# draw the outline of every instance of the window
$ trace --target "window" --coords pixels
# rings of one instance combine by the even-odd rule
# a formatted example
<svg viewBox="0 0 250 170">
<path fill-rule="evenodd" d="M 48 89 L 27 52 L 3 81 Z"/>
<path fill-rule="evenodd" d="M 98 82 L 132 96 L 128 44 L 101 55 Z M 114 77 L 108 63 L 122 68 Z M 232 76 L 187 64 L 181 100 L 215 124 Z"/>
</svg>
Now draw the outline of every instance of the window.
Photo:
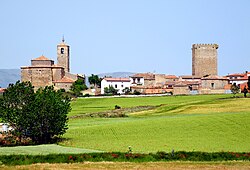
<svg viewBox="0 0 250 170">
<path fill-rule="evenodd" d="M 120 86 L 123 87 L 123 84 Z"/>
<path fill-rule="evenodd" d="M 64 54 L 64 48 L 61 48 L 61 54 Z"/>
<path fill-rule="evenodd" d="M 214 83 L 211 83 L 211 87 L 214 88 Z"/>
<path fill-rule="evenodd" d="M 115 84 L 115 88 L 117 88 L 117 84 Z"/>
</svg>

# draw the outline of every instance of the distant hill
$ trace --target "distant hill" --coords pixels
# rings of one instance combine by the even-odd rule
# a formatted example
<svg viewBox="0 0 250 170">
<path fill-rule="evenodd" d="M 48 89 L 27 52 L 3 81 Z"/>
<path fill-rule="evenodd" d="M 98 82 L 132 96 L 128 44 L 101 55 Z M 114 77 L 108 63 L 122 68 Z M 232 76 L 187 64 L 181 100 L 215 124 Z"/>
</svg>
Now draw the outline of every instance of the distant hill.
<svg viewBox="0 0 250 170">
<path fill-rule="evenodd" d="M 0 69 L 0 87 L 4 88 L 9 87 L 7 86 L 11 83 L 15 83 L 16 81 L 21 79 L 21 76 L 20 69 Z"/>
<path fill-rule="evenodd" d="M 11 83 L 15 83 L 16 81 L 21 79 L 21 73 L 20 69 L 0 69 L 0 87 L 5 88 Z M 101 78 L 105 77 L 121 78 L 119 77 L 127 78 L 136 73 L 128 72 L 114 72 L 110 73 L 101 73 L 97 75 Z M 86 78 L 86 83 L 88 86 L 88 75 Z"/>
<path fill-rule="evenodd" d="M 102 73 L 97 75 L 102 78 L 106 76 L 107 77 L 120 78 L 120 77 L 127 78 L 132 75 L 136 73 L 128 72 L 114 72 L 110 73 Z"/>
<path fill-rule="evenodd" d="M 123 78 L 127 78 L 132 75 L 136 73 L 130 72 L 112 72 L 110 73 L 103 73 L 97 74 L 99 78 L 102 78 L 106 76 L 106 77 L 121 78 L 121 77 Z M 89 76 L 86 76 L 86 85 L 88 86 L 90 85 L 88 81 L 88 77 L 91 75 L 87 75 Z"/>
</svg>

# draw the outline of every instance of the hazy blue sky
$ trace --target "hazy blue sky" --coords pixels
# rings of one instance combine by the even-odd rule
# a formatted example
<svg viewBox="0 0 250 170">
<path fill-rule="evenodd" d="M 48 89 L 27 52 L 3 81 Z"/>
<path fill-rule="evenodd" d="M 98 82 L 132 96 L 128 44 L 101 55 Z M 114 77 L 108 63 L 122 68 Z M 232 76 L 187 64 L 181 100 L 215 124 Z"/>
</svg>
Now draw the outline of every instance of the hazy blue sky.
<svg viewBox="0 0 250 170">
<path fill-rule="evenodd" d="M 187 75 L 191 74 L 191 48 L 193 43 L 215 43 L 219 44 L 218 55 L 218 67 L 220 76 L 229 73 L 250 71 L 250 0 L 129 0 L 43 0 L 39 1 L 31 0 L 2 0 L 0 4 L 0 53 L 0 68 L 19 68 L 22 66 L 30 65 L 30 60 L 43 55 L 56 61 L 56 46 L 61 40 L 64 34 L 66 42 L 71 46 L 71 71 L 74 73 L 85 73 L 85 74 L 121 71 L 140 72 L 151 72 L 182 75 Z"/>
</svg>

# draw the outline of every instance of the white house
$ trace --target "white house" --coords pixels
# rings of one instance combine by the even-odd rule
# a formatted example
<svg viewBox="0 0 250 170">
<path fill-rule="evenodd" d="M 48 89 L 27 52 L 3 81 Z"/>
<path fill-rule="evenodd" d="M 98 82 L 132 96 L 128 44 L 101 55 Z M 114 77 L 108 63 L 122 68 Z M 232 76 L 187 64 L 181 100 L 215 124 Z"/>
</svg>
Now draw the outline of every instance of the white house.
<svg viewBox="0 0 250 170">
<path fill-rule="evenodd" d="M 125 94 L 123 93 L 125 92 L 121 91 L 127 87 L 130 88 L 131 84 L 131 79 L 129 78 L 104 78 L 101 82 L 101 94 L 104 94 L 104 88 L 107 87 L 112 86 L 119 91 L 116 93 Z"/>
</svg>

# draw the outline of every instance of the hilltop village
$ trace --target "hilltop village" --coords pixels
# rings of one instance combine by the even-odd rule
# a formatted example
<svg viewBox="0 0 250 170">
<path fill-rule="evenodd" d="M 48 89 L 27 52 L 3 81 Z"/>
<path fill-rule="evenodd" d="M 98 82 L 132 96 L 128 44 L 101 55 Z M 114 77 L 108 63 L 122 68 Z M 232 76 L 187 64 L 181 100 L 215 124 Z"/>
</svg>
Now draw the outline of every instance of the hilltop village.
<svg viewBox="0 0 250 170">
<path fill-rule="evenodd" d="M 93 95 L 99 95 L 105 93 L 104 89 L 111 86 L 116 89 L 118 94 L 125 94 L 125 89 L 129 89 L 130 93 L 151 94 L 172 94 L 177 95 L 186 94 L 184 95 L 193 94 L 216 94 L 231 93 L 230 88 L 233 83 L 236 83 L 242 90 L 246 85 L 250 72 L 246 72 L 241 74 L 231 74 L 224 76 L 218 76 L 218 61 L 217 63 L 218 55 L 217 51 L 220 45 L 214 44 L 192 44 L 192 75 L 184 75 L 180 76 L 172 75 L 148 73 L 138 73 L 133 75 L 128 78 L 122 78 L 103 77 L 101 83 L 101 87 L 97 87 L 88 90 L 85 94 L 89 93 Z M 66 44 L 64 39 L 57 46 L 57 64 L 52 60 L 42 56 L 31 60 L 31 66 L 25 66 L 21 67 L 21 81 L 30 81 L 35 88 L 36 89 L 50 85 L 53 85 L 57 89 L 65 89 L 65 91 L 69 91 L 71 86 L 77 79 L 81 79 L 86 80 L 84 75 L 70 73 L 70 46 Z"/>
</svg>

